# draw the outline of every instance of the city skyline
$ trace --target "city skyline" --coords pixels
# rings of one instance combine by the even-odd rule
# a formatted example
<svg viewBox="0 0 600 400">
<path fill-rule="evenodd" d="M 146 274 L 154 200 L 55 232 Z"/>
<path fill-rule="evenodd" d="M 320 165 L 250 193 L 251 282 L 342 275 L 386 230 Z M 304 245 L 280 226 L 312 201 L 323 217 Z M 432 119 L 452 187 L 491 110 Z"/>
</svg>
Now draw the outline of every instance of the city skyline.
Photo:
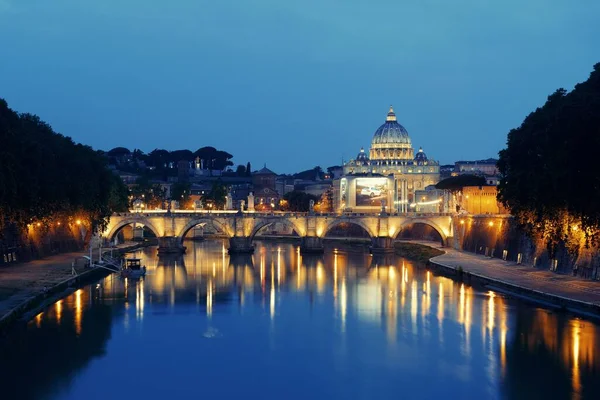
<svg viewBox="0 0 600 400">
<path fill-rule="evenodd" d="M 355 157 L 362 146 L 366 149 L 392 103 L 401 124 L 406 127 L 416 149 L 420 147 L 443 165 L 459 160 L 493 158 L 506 144 L 506 135 L 560 86 L 568 90 L 588 77 L 597 58 L 593 41 L 600 33 L 594 18 L 600 8 L 593 0 L 564 5 L 533 0 L 525 5 L 515 1 L 482 5 L 467 0 L 449 5 L 434 1 L 411 4 L 350 2 L 341 7 L 331 2 L 311 2 L 300 5 L 265 1 L 252 5 L 239 2 L 212 3 L 183 1 L 176 5 L 107 1 L 100 4 L 82 4 L 68 0 L 51 2 L 1 0 L 0 5 L 0 37 L 11 38 L 0 67 L 0 94 L 15 111 L 35 113 L 60 133 L 104 151 L 119 146 L 148 152 L 156 148 L 171 150 L 212 146 L 232 153 L 236 164 L 267 165 L 279 174 L 335 165 Z"/>
</svg>

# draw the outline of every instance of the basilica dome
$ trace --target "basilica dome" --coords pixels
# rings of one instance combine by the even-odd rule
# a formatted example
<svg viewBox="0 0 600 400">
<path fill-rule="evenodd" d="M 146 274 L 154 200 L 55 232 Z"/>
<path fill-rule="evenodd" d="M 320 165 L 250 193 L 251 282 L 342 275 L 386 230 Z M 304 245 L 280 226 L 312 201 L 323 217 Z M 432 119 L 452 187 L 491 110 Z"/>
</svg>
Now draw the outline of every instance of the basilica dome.
<svg viewBox="0 0 600 400">
<path fill-rule="evenodd" d="M 372 145 L 379 145 L 378 147 L 382 145 L 393 144 L 391 145 L 397 144 L 410 145 L 411 143 L 407 130 L 402 125 L 398 123 L 392 105 L 387 115 L 386 122 L 377 129 L 372 140 Z"/>
<path fill-rule="evenodd" d="M 425 153 L 422 149 L 423 148 L 419 148 L 419 150 L 415 156 L 414 160 L 417 165 L 427 165 L 428 161 L 428 159 Z"/>
<path fill-rule="evenodd" d="M 356 162 L 361 164 L 363 165 L 367 165 L 369 162 L 369 158 L 367 154 L 365 153 L 364 148 L 361 147 L 360 151 L 357 156 L 356 158 Z"/>
<path fill-rule="evenodd" d="M 404 163 L 413 162 L 414 154 L 410 138 L 406 129 L 398 123 L 392 106 L 391 105 L 386 118 L 386 122 L 377 129 L 372 140 L 369 157 L 372 164 L 386 164 L 400 162 Z"/>
</svg>

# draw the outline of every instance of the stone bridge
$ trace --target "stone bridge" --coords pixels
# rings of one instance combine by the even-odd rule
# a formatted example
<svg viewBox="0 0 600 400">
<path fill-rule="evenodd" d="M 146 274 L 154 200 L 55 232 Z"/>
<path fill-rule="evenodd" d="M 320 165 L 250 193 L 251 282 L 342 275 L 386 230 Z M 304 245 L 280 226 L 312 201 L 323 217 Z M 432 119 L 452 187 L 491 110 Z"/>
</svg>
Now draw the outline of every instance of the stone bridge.
<svg viewBox="0 0 600 400">
<path fill-rule="evenodd" d="M 453 236 L 452 214 L 428 214 L 408 213 L 394 214 L 384 213 L 314 213 L 272 212 L 268 213 L 229 211 L 212 212 L 202 211 L 150 211 L 114 214 L 111 218 L 108 226 L 102 236 L 110 241 L 126 225 L 142 226 L 150 230 L 157 236 L 159 243 L 159 253 L 184 252 L 183 240 L 187 233 L 196 226 L 209 224 L 229 238 L 229 253 L 251 253 L 254 248 L 252 242 L 256 234 L 262 229 L 276 223 L 285 225 L 294 230 L 301 239 L 301 252 L 323 252 L 323 238 L 334 227 L 343 223 L 350 223 L 362 227 L 371 237 L 371 252 L 376 253 L 393 252 L 393 241 L 404 228 L 418 223 L 428 225 L 438 232 L 444 244 L 448 244 Z"/>
</svg>

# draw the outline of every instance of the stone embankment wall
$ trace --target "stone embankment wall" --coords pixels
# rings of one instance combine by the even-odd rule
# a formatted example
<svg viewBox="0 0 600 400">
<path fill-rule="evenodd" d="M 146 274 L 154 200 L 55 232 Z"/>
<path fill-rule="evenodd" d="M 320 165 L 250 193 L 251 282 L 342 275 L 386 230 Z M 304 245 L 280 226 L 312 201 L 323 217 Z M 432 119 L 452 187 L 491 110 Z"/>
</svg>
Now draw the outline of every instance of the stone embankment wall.
<svg viewBox="0 0 600 400">
<path fill-rule="evenodd" d="M 527 236 L 519 229 L 511 216 L 486 215 L 454 216 L 454 234 L 453 247 L 457 249 L 511 261 L 517 262 L 537 268 L 550 270 L 558 273 L 575 274 L 586 278 L 600 280 L 600 248 L 586 248 L 583 240 L 569 252 L 565 244 L 560 244 L 555 254 L 551 256 L 544 241 L 540 238 L 532 238 Z"/>
<path fill-rule="evenodd" d="M 27 261 L 65 252 L 77 251 L 83 249 L 84 245 L 85 231 L 83 227 L 74 224 L 70 226 L 66 225 L 42 226 L 31 225 L 26 231 L 20 231 L 11 226 L 7 228 L 0 237 L 0 266 L 10 264 Z"/>
</svg>

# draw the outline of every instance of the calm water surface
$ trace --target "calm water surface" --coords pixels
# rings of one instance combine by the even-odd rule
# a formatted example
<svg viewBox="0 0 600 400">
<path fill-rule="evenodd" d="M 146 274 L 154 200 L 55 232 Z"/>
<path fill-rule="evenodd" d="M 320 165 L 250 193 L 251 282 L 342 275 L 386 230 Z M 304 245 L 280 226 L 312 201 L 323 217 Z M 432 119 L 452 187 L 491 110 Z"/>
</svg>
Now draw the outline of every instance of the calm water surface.
<svg viewBox="0 0 600 400">
<path fill-rule="evenodd" d="M 224 398 L 300 399 L 325 398 L 369 399 L 386 398 L 434 399 L 445 398 L 492 399 L 600 399 L 600 325 L 546 310 L 438 276 L 403 258 L 374 259 L 361 247 L 328 248 L 324 256 L 301 256 L 295 244 L 258 242 L 256 253 L 250 257 L 228 257 L 220 240 L 188 244 L 188 254 L 177 258 L 158 258 L 153 247 L 137 253 L 148 267 L 148 276 L 139 280 L 123 280 L 115 275 L 81 289 L 36 316 L 25 329 L 16 332 L 0 343 L 0 399 L 89 399 Z"/>
</svg>

